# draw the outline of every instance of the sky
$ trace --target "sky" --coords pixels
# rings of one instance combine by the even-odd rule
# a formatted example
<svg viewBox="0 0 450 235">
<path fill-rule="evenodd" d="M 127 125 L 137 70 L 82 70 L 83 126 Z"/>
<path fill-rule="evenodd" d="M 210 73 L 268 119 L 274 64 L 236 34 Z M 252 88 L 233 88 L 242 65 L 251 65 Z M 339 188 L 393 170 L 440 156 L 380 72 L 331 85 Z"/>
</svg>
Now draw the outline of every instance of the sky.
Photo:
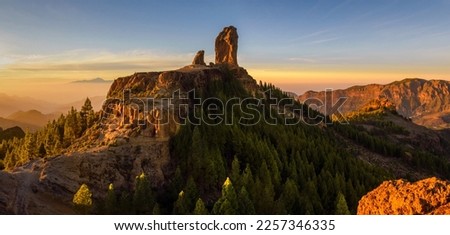
<svg viewBox="0 0 450 235">
<path fill-rule="evenodd" d="M 369 1 L 363 0 L 255 1 L 210 1 L 192 0 L 188 1 L 88 0 L 61 1 L 53 0 L 1 0 L 0 5 L 0 93 L 17 95 L 40 96 L 45 93 L 49 94 L 47 99 L 65 100 L 57 97 L 61 92 L 51 95 L 57 84 L 65 84 L 72 81 L 99 77 L 112 80 L 135 72 L 174 69 L 190 64 L 197 50 L 205 49 L 207 63 L 214 59 L 214 40 L 223 27 L 230 25 L 237 27 L 239 36 L 238 61 L 255 79 L 270 82 L 286 90 L 301 93 L 311 89 L 339 88 L 370 83 L 386 83 L 412 77 L 450 80 L 450 0 L 423 1 L 419 0 L 385 0 Z M 96 93 L 105 94 L 106 90 L 98 89 Z"/>
</svg>

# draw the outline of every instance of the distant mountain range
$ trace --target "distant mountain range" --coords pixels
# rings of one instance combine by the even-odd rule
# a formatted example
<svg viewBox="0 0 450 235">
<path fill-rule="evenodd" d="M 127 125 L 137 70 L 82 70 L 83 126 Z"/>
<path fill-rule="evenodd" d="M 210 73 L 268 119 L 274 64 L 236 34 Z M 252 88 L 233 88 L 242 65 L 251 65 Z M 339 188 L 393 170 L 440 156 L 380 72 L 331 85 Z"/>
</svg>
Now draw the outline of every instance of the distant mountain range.
<svg viewBox="0 0 450 235">
<path fill-rule="evenodd" d="M 44 114 L 37 110 L 31 110 L 27 111 L 19 111 L 12 114 L 5 118 L 7 118 L 7 119 L 23 123 L 25 123 L 40 127 L 45 125 L 50 121 L 55 119 L 62 113 L 56 113 Z"/>
<path fill-rule="evenodd" d="M 101 78 L 96 78 L 92 79 L 84 80 L 79 80 L 71 82 L 72 83 L 110 83 L 114 82 L 110 80 L 105 80 Z"/>
<path fill-rule="evenodd" d="M 74 102 L 68 103 L 63 105 L 59 105 L 57 111 L 64 113 L 66 113 L 72 107 L 74 107 L 79 110 L 83 105 L 85 101 L 85 98 Z M 95 111 L 99 111 L 102 107 L 103 103 L 105 100 L 105 96 L 96 96 L 92 97 L 89 97 L 91 101 L 93 107 Z"/>
<path fill-rule="evenodd" d="M 24 97 L 9 95 L 0 92 L 0 117 L 5 117 L 15 112 L 22 110 L 30 110 L 34 109 L 44 113 L 48 113 L 53 112 L 58 108 L 58 104 L 48 102 L 29 97 Z"/>
<path fill-rule="evenodd" d="M 77 101 L 61 105 L 27 97 L 10 96 L 5 94 L 0 94 L 0 127 L 5 129 L 11 127 L 18 126 L 25 130 L 35 130 L 45 125 L 52 120 L 59 117 L 59 115 L 64 114 L 73 107 L 79 110 L 85 102 L 85 98 Z M 104 96 L 89 97 L 93 107 L 96 111 L 100 110 L 105 99 Z"/>
<path fill-rule="evenodd" d="M 351 112 L 357 111 L 371 102 L 379 100 L 387 100 L 389 104 L 393 106 L 398 113 L 404 117 L 412 120 L 414 123 L 435 129 L 443 129 L 450 128 L 450 82 L 443 80 L 427 80 L 416 78 L 393 82 L 386 85 L 373 84 L 362 86 L 355 86 L 345 89 L 334 90 L 332 93 L 334 103 L 340 97 L 348 97 L 347 101 L 342 106 L 340 111 L 345 114 Z M 325 103 L 325 91 L 318 92 L 314 91 L 309 91 L 298 97 L 301 102 L 311 103 L 311 98 L 317 98 Z M 326 111 L 324 106 L 320 107 L 318 111 L 330 113 L 332 108 L 329 104 Z"/>
<path fill-rule="evenodd" d="M 28 130 L 33 131 L 39 129 L 39 126 L 38 126 L 31 124 L 17 121 L 4 118 L 0 117 L 0 128 L 6 129 L 11 128 L 17 126 L 24 130 Z"/>
</svg>

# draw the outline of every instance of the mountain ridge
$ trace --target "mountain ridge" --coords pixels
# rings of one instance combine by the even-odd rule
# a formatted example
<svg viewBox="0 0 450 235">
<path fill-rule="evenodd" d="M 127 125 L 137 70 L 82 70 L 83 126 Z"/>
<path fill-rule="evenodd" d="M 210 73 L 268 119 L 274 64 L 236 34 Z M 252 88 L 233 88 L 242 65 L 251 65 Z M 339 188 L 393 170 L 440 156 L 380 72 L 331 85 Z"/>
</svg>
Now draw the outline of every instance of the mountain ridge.
<svg viewBox="0 0 450 235">
<path fill-rule="evenodd" d="M 70 82 L 73 83 L 110 83 L 113 81 L 111 80 L 106 80 L 102 78 L 98 77 L 97 78 L 82 80 L 78 80 Z"/>
<path fill-rule="evenodd" d="M 32 110 L 24 111 L 18 111 L 7 116 L 6 119 L 7 119 L 23 123 L 26 123 L 34 126 L 41 127 L 45 126 L 48 122 L 53 120 L 57 118 L 62 113 L 56 113 L 44 114 L 37 110 L 33 109 Z"/>
<path fill-rule="evenodd" d="M 436 129 L 441 129 L 450 128 L 450 82 L 445 80 L 428 80 L 416 78 L 409 78 L 399 81 L 395 81 L 385 85 L 377 84 L 360 85 L 354 86 L 344 89 L 332 90 L 332 94 L 335 100 L 339 97 L 347 97 L 346 102 L 340 107 L 340 111 L 344 114 L 351 112 L 357 111 L 373 100 L 386 99 L 392 103 L 398 113 L 404 117 L 410 119 L 417 124 Z M 325 92 L 309 91 L 299 96 L 299 101 L 311 104 L 311 100 L 317 99 L 325 103 Z M 320 106 L 319 111 L 323 113 L 331 114 L 331 107 Z"/>
<path fill-rule="evenodd" d="M 16 126 L 18 126 L 24 130 L 34 131 L 39 129 L 41 127 L 28 123 L 20 122 L 18 121 L 7 119 L 0 117 L 0 127 L 4 129 L 10 128 Z"/>
</svg>

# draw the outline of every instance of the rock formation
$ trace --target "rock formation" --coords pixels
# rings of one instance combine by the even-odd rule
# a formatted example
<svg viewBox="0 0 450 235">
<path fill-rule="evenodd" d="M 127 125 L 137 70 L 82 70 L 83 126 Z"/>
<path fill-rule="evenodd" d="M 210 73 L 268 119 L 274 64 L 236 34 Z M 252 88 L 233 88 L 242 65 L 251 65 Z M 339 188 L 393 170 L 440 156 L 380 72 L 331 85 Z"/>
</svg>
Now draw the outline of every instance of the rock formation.
<svg viewBox="0 0 450 235">
<path fill-rule="evenodd" d="M 198 51 L 193 60 L 192 65 L 206 65 L 206 63 L 204 61 L 204 50 L 199 50 L 201 51 Z"/>
<path fill-rule="evenodd" d="M 258 88 L 256 81 L 249 75 L 245 69 L 237 66 L 195 66 L 200 64 L 204 65 L 204 52 L 199 50 L 193 64 L 176 70 L 160 72 L 143 72 L 116 79 L 111 86 L 101 112 L 103 119 L 87 131 L 61 154 L 43 159 L 35 160 L 15 169 L 11 172 L 0 171 L 0 214 L 68 214 L 75 213 L 70 201 L 81 184 L 87 184 L 95 200 L 103 199 L 111 182 L 117 190 L 133 191 L 135 178 L 143 172 L 151 179 L 152 187 L 157 188 L 167 183 L 174 171 L 169 150 L 170 137 L 174 135 L 179 127 L 178 121 L 182 113 L 175 113 L 175 109 L 166 103 L 167 98 L 172 98 L 175 92 L 181 92 L 180 99 L 185 99 L 188 91 L 206 89 L 208 82 L 233 79 L 238 79 L 249 93 L 254 94 Z M 228 49 L 222 46 L 228 56 L 223 56 L 221 62 L 236 64 L 237 36 L 235 27 L 229 27 L 221 38 L 227 43 Z"/>
<path fill-rule="evenodd" d="M 238 66 L 237 59 L 238 41 L 238 37 L 237 30 L 234 26 L 230 26 L 224 28 L 222 32 L 220 32 L 215 41 L 215 64 L 226 64 Z"/>
<path fill-rule="evenodd" d="M 358 204 L 357 214 L 373 214 L 386 215 L 401 214 L 405 215 L 420 214 L 450 214 L 450 182 L 437 179 L 434 177 L 411 183 L 403 180 L 387 181 L 384 182 L 378 187 L 361 198 Z"/>
</svg>

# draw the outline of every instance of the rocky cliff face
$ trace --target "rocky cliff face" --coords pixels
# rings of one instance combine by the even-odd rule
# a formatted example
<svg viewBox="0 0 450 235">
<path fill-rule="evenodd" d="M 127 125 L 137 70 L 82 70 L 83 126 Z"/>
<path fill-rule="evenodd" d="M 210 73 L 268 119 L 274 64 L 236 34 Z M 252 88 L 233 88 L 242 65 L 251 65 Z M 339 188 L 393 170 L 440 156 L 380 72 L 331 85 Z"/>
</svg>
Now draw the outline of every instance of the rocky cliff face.
<svg viewBox="0 0 450 235">
<path fill-rule="evenodd" d="M 411 118 L 417 124 L 435 128 L 450 128 L 450 82 L 442 80 L 405 79 L 401 81 L 395 82 L 385 85 L 374 84 L 365 86 L 356 86 L 341 90 L 336 90 L 331 93 L 335 102 L 339 96 L 348 98 L 340 110 L 343 114 L 359 110 L 370 102 L 382 99 L 388 100 L 395 108 L 399 114 L 407 118 Z M 298 97 L 301 102 L 311 103 L 311 98 L 316 98 L 325 103 L 325 92 L 319 92 L 309 91 Z M 326 107 L 322 106 L 318 111 L 331 113 L 332 104 Z"/>
<path fill-rule="evenodd" d="M 234 26 L 230 26 L 224 28 L 222 32 L 217 36 L 215 43 L 215 64 L 226 64 L 238 66 L 237 60 L 238 38 L 237 30 Z"/>
<path fill-rule="evenodd" d="M 157 188 L 165 184 L 171 172 L 170 168 L 169 138 L 144 136 L 138 132 L 138 128 L 132 128 L 128 126 L 120 127 L 116 126 L 114 130 L 103 128 L 111 128 L 112 124 L 102 127 L 97 126 L 71 146 L 64 154 L 58 155 L 46 160 L 36 160 L 18 168 L 11 172 L 0 172 L 0 214 L 70 214 L 74 213 L 71 202 L 73 196 L 82 183 L 87 184 L 92 192 L 95 199 L 100 199 L 104 197 L 109 184 L 113 183 L 116 189 L 130 190 L 134 188 L 135 177 L 143 172 L 151 179 L 152 187 Z"/>
<path fill-rule="evenodd" d="M 399 215 L 428 214 L 450 214 L 450 182 L 437 179 L 433 177 L 412 183 L 403 180 L 387 181 L 384 182 L 378 187 L 361 198 L 358 204 L 358 209 L 357 214 Z"/>
</svg>

